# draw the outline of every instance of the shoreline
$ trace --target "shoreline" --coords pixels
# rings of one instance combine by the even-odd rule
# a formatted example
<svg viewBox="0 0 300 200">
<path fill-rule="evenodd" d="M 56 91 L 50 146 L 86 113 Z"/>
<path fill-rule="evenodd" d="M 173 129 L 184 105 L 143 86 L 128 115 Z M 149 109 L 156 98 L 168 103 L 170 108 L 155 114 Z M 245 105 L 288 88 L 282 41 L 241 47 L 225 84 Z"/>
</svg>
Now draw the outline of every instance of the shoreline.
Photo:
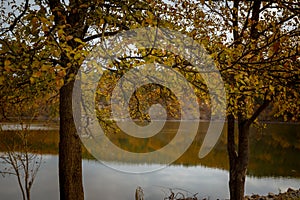
<svg viewBox="0 0 300 200">
<path fill-rule="evenodd" d="M 300 200 L 300 188 L 298 189 L 296 189 L 288 188 L 287 191 L 286 191 L 282 193 L 281 192 L 277 194 L 271 193 L 267 193 L 269 194 L 265 196 L 254 194 L 253 194 L 250 196 L 248 195 L 244 197 L 244 200 Z"/>
</svg>

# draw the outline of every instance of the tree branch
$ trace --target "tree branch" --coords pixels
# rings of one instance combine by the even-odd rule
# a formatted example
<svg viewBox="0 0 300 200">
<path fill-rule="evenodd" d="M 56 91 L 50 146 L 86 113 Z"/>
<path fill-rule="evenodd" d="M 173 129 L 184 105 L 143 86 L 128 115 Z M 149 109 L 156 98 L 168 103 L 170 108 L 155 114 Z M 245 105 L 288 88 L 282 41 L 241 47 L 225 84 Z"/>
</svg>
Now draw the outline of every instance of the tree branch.
<svg viewBox="0 0 300 200">
<path fill-rule="evenodd" d="M 263 103 L 263 105 L 262 103 L 254 113 L 247 121 L 248 124 L 252 124 L 254 121 L 265 108 L 270 104 L 271 100 L 269 100 L 265 99 Z"/>
<path fill-rule="evenodd" d="M 12 31 L 13 31 L 13 30 L 17 24 L 20 19 L 24 16 L 26 12 L 29 7 L 29 0 L 26 0 L 25 3 L 24 9 L 19 16 L 14 19 L 13 23 L 9 26 L 9 30 Z"/>
</svg>

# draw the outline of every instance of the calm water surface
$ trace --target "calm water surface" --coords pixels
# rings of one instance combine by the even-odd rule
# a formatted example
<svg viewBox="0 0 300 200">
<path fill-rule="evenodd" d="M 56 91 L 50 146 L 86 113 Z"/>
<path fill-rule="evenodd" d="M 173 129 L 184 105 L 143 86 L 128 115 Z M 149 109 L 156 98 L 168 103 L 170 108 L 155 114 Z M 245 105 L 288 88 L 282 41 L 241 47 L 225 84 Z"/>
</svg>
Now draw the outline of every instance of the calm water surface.
<svg viewBox="0 0 300 200">
<path fill-rule="evenodd" d="M 220 139 L 216 147 L 205 159 L 200 159 L 196 156 L 202 143 L 196 141 L 183 156 L 170 166 L 157 171 L 145 174 L 130 174 L 114 170 L 91 158 L 86 151 L 84 154 L 83 171 L 85 196 L 87 200 L 95 200 L 103 199 L 108 200 L 125 199 L 132 200 L 137 186 L 143 187 L 145 199 L 151 200 L 162 199 L 170 194 L 169 188 L 172 188 L 175 193 L 179 191 L 185 194 L 198 193 L 197 197 L 200 199 L 206 198 L 215 199 L 225 199 L 229 197 L 228 186 L 228 164 L 226 152 L 226 138 L 224 133 Z M 251 153 L 249 166 L 249 170 L 246 182 L 246 194 L 266 194 L 270 192 L 276 193 L 287 190 L 287 188 L 300 188 L 300 139 L 299 124 L 273 124 L 261 131 L 252 129 L 251 142 Z M 42 162 L 31 190 L 31 196 L 33 200 L 37 200 L 41 199 L 50 200 L 58 199 L 58 158 L 57 154 L 58 136 L 57 131 L 36 131 L 31 131 L 28 141 L 35 148 L 39 149 L 38 153 L 42 155 Z M 22 199 L 21 193 L 15 176 L 0 176 L 0 200 Z M 106 160 L 117 169 L 120 165 L 124 168 L 144 168 L 145 164 L 141 165 L 134 163 L 122 163 L 119 161 L 114 161 Z M 1 140 L 15 141 L 17 140 L 6 140 L 14 135 L 14 131 L 1 131 Z M 159 161 L 153 161 L 145 165 L 155 165 L 159 166 Z M 0 145 L 0 151 L 4 154 L 4 147 Z M 6 164 L 2 163 L 0 168 L 5 168 Z M 199 132 L 205 132 L 205 129 Z M 196 138 L 204 138 L 200 136 Z"/>
</svg>

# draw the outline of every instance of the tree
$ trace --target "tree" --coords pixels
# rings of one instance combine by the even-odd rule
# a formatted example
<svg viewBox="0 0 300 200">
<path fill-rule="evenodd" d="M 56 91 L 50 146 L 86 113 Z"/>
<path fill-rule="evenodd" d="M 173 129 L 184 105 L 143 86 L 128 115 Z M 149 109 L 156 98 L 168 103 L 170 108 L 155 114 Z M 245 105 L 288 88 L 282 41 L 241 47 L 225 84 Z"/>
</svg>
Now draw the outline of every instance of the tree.
<svg viewBox="0 0 300 200">
<path fill-rule="evenodd" d="M 287 120 L 299 120 L 299 93 L 300 89 L 299 46 L 299 4 L 295 1 L 243 1 L 235 0 L 231 1 L 216 2 L 210 1 L 192 2 L 186 1 L 174 2 L 178 8 L 177 12 L 182 15 L 173 15 L 189 28 L 188 32 L 197 40 L 201 42 L 214 59 L 223 77 L 227 93 L 227 127 L 228 151 L 230 166 L 230 177 L 229 186 L 231 199 L 238 200 L 242 199 L 244 195 L 244 187 L 248 164 L 249 148 L 249 129 L 251 125 L 257 123 L 257 118 L 271 103 L 277 110 L 276 116 L 282 115 Z M 183 19 L 177 16 L 184 16 Z"/>
<path fill-rule="evenodd" d="M 1 101 L 10 101 L 17 96 L 24 98 L 34 95 L 39 97 L 43 94 L 59 91 L 60 136 L 59 153 L 59 167 L 60 199 L 83 199 L 81 155 L 81 143 L 74 124 L 72 109 L 72 92 L 74 84 L 74 78 L 77 73 L 86 54 L 95 41 L 102 41 L 104 37 L 117 34 L 121 31 L 142 26 L 147 26 L 155 24 L 154 13 L 163 3 L 159 2 L 151 3 L 144 1 L 91 1 L 85 0 L 73 1 L 48 0 L 44 1 L 37 0 L 33 2 L 28 0 L 19 4 L 14 1 L 1 2 L 1 27 L 0 42 L 1 46 L 0 59 L 1 71 L 0 75 L 1 91 Z M 19 93 L 14 93 L 14 90 L 20 88 Z M 11 98 L 6 98 L 9 92 Z"/>
</svg>

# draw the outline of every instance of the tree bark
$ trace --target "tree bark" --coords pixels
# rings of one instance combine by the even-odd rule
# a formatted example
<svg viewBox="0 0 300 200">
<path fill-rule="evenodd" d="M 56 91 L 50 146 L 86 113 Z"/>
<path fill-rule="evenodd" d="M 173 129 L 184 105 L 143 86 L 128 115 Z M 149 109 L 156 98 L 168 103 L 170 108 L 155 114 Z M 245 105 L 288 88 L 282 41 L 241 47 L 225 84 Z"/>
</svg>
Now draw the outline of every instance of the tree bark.
<svg viewBox="0 0 300 200">
<path fill-rule="evenodd" d="M 75 125 L 73 118 L 72 103 L 72 93 L 73 89 L 74 81 L 70 81 L 70 82 L 64 85 L 60 90 L 60 106 L 59 104 L 60 112 L 60 131 L 59 154 L 59 172 L 60 194 L 60 200 L 84 200 L 84 195 L 82 181 L 82 152 L 81 141 L 77 133 Z"/>
<path fill-rule="evenodd" d="M 249 137 L 250 125 L 248 121 L 240 120 L 238 122 L 238 152 L 236 151 L 235 134 L 235 121 L 233 115 L 228 115 L 227 142 L 227 147 L 228 151 L 230 168 L 229 173 L 229 180 L 230 200 L 241 200 L 244 198 L 244 194 L 245 182 L 247 170 L 248 163 L 249 147 Z"/>
<path fill-rule="evenodd" d="M 235 199 L 236 197 L 236 177 L 237 171 L 236 169 L 237 155 L 235 143 L 235 123 L 234 116 L 231 114 L 227 116 L 228 123 L 227 128 L 227 147 L 229 159 L 229 185 L 230 195 L 230 199 Z"/>
</svg>

